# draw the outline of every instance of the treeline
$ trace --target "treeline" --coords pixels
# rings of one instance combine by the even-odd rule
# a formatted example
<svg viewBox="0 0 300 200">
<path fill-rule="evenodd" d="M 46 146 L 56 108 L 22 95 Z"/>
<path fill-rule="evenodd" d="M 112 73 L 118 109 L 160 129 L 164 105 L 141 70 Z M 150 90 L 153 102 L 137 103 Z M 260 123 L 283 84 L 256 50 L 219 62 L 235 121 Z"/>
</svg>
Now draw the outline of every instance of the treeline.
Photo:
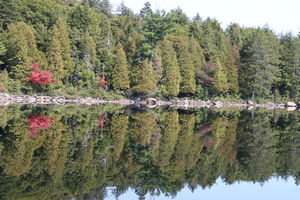
<svg viewBox="0 0 300 200">
<path fill-rule="evenodd" d="M 99 91 L 99 81 L 96 76 L 105 77 L 108 84 L 108 90 L 115 93 L 130 96 L 148 95 L 167 98 L 182 96 L 206 99 L 219 96 L 228 96 L 279 101 L 283 99 L 299 100 L 300 35 L 294 36 L 290 33 L 278 36 L 268 27 L 258 28 L 249 28 L 241 27 L 237 24 L 231 24 L 224 31 L 217 20 L 209 18 L 204 20 L 198 15 L 191 19 L 179 8 L 168 12 L 158 10 L 153 11 L 148 1 L 137 15 L 121 3 L 116 12 L 112 12 L 112 6 L 108 0 L 85 0 L 81 1 L 71 0 L 9 0 L 0 2 L 0 26 L 1 38 L 0 42 L 1 80 L 2 90 L 11 93 L 33 93 L 38 92 L 56 94 L 90 95 L 94 96 L 105 95 L 104 89 Z M 43 87 L 33 85 L 28 79 L 31 74 L 30 62 L 39 62 L 42 70 L 49 70 L 53 71 L 52 78 L 56 81 Z"/>
<path fill-rule="evenodd" d="M 297 185 L 300 181 L 299 126 L 299 113 L 288 114 L 286 110 L 278 111 L 261 110 L 249 111 L 216 111 L 205 109 L 192 111 L 178 110 L 163 110 L 157 113 L 149 112 L 138 112 L 127 109 L 123 110 L 115 108 L 112 113 L 107 107 L 41 107 L 15 105 L 1 109 L 0 128 L 0 194 L 2 199 L 104 199 L 108 188 L 114 187 L 114 195 L 118 196 L 126 192 L 129 188 L 133 189 L 142 200 L 147 193 L 156 194 L 176 195 L 186 184 L 192 191 L 198 187 L 206 188 L 212 186 L 220 176 L 224 182 L 230 184 L 240 181 L 247 181 L 264 183 L 271 177 L 275 176 L 283 178 L 293 177 Z M 37 131 L 33 130 L 38 127 Z"/>
</svg>

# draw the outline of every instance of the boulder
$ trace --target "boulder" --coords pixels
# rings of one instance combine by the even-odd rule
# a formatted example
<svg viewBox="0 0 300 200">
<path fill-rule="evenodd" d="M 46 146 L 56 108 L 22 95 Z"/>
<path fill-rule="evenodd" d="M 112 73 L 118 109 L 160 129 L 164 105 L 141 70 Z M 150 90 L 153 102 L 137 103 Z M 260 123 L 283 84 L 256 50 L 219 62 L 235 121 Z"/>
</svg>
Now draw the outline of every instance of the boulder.
<svg viewBox="0 0 300 200">
<path fill-rule="evenodd" d="M 216 101 L 215 103 L 214 101 L 214 106 L 218 108 L 224 107 L 223 106 L 224 104 L 220 101 Z"/>
<path fill-rule="evenodd" d="M 249 105 L 254 105 L 254 103 L 250 100 L 248 100 L 247 103 Z"/>
<path fill-rule="evenodd" d="M 289 107 L 297 107 L 296 103 L 289 101 L 291 102 L 287 102 L 286 106 Z"/>
</svg>

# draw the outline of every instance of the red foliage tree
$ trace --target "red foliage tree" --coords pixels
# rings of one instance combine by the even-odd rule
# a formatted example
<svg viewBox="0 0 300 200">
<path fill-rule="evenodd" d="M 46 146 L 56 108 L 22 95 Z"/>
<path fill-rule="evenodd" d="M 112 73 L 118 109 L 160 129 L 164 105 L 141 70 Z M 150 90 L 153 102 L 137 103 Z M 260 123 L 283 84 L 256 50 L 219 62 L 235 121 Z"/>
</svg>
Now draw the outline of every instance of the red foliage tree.
<svg viewBox="0 0 300 200">
<path fill-rule="evenodd" d="M 47 130 L 51 128 L 49 124 L 52 120 L 51 118 L 46 118 L 40 115 L 35 116 L 33 115 L 26 121 L 30 123 L 29 130 L 30 128 L 30 131 L 28 135 L 28 137 L 31 137 L 36 138 L 39 131 L 40 130 L 45 129 Z"/>
<path fill-rule="evenodd" d="M 39 64 L 37 61 L 34 65 L 31 63 L 32 70 L 31 74 L 32 76 L 28 78 L 31 82 L 33 84 L 37 84 L 41 86 L 45 85 L 43 84 L 54 82 L 54 79 L 53 79 L 49 77 L 53 74 L 52 73 L 51 71 L 44 71 L 40 72 Z"/>
<path fill-rule="evenodd" d="M 99 75 L 99 74 L 97 75 L 99 82 L 99 89 L 102 90 L 103 88 L 104 87 L 107 92 L 108 88 L 108 84 L 106 80 L 105 81 L 105 77 L 103 74 L 101 79 Z"/>
<path fill-rule="evenodd" d="M 99 114 L 98 116 L 99 116 L 97 128 L 98 128 L 100 124 L 101 128 L 105 127 L 104 126 L 105 121 L 106 123 L 107 117 L 107 113 L 106 113 L 103 115 Z"/>
</svg>

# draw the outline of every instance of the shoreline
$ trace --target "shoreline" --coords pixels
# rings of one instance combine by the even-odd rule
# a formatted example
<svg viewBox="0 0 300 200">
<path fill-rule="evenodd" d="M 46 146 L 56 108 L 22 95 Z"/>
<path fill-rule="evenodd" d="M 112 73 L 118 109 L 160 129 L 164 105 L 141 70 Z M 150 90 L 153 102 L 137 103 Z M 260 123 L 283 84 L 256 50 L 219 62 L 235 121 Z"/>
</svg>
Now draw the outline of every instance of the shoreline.
<svg viewBox="0 0 300 200">
<path fill-rule="evenodd" d="M 210 108 L 235 107 L 248 109 L 249 110 L 257 107 L 271 109 L 287 109 L 290 111 L 296 110 L 297 108 L 299 109 L 300 105 L 293 102 L 289 102 L 285 104 L 281 103 L 276 103 L 270 102 L 268 103 L 256 104 L 251 101 L 250 100 L 238 103 L 228 102 L 214 101 L 206 100 L 208 101 L 198 100 L 190 100 L 186 99 L 176 100 L 159 100 L 152 98 L 148 98 L 147 100 L 137 101 L 132 100 L 128 99 L 118 100 L 105 100 L 98 98 L 86 97 L 88 98 L 67 98 L 63 96 L 57 96 L 19 95 L 9 95 L 5 93 L 0 93 L 0 106 L 5 106 L 11 104 L 31 104 L 46 105 L 50 104 L 54 105 L 77 104 L 93 105 L 108 104 L 131 105 L 137 104 L 146 106 L 152 108 L 159 106 L 181 107 L 186 108 L 199 108 L 203 107 Z"/>
</svg>

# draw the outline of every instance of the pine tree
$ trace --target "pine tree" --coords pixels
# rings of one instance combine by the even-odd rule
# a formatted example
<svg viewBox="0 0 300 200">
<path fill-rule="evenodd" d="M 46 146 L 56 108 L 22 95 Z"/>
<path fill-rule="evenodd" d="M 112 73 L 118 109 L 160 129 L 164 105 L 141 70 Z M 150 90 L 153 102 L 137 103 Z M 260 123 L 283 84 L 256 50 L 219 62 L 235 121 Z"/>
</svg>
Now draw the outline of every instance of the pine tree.
<svg viewBox="0 0 300 200">
<path fill-rule="evenodd" d="M 22 81 L 22 83 L 29 83 L 27 78 L 31 75 L 31 67 L 30 63 L 39 62 L 41 67 L 47 68 L 47 63 L 44 55 L 42 52 L 38 51 L 33 33 L 31 29 L 28 25 L 23 22 L 19 22 L 17 23 L 8 25 L 8 30 L 4 34 L 4 39 L 5 45 L 7 49 L 7 58 L 6 62 L 8 71 L 10 72 L 11 76 Z"/>
<path fill-rule="evenodd" d="M 246 98 L 252 97 L 253 99 L 257 97 L 260 98 L 267 98 L 271 93 L 271 88 L 274 83 L 278 78 L 279 52 L 279 41 L 276 35 L 272 33 L 273 32 L 266 28 L 264 29 L 259 29 L 252 35 L 253 39 L 250 39 L 248 44 L 246 44 L 242 50 L 242 55 L 247 55 L 242 57 L 242 62 L 239 73 L 239 79 L 241 91 Z"/>
<path fill-rule="evenodd" d="M 115 62 L 112 71 L 112 76 L 111 84 L 115 90 L 124 90 L 128 88 L 129 88 L 129 79 L 128 72 L 127 61 L 125 53 L 123 47 L 121 43 L 118 43 L 116 47 L 115 53 L 116 57 L 115 58 Z"/>
<path fill-rule="evenodd" d="M 166 39 L 164 39 L 160 45 L 162 65 L 163 71 L 162 86 L 161 84 L 163 96 L 164 95 L 170 97 L 179 95 L 179 91 L 181 79 L 178 62 L 177 63 L 176 53 L 172 46 L 172 42 Z"/>
<path fill-rule="evenodd" d="M 189 51 L 189 44 L 187 38 L 183 37 L 184 36 L 179 36 L 174 43 L 174 48 L 176 52 L 178 62 L 180 69 L 181 78 L 180 89 L 180 93 L 189 94 L 194 94 L 196 89 L 195 70 L 194 66 L 191 59 L 191 55 Z"/>
<path fill-rule="evenodd" d="M 222 28 L 221 27 L 218 21 L 214 19 L 209 18 L 202 23 L 201 22 L 202 37 L 201 37 L 199 42 L 204 51 L 205 58 L 208 62 L 208 60 L 216 62 L 216 60 L 220 58 L 222 52 L 224 51 L 226 43 L 226 38 Z"/>
<path fill-rule="evenodd" d="M 138 77 L 138 81 L 137 85 L 133 87 L 133 90 L 138 93 L 144 94 L 148 94 L 155 91 L 156 87 L 157 80 L 155 78 L 154 70 L 153 70 L 151 65 L 148 64 L 147 60 L 145 60 L 142 65 L 141 69 L 139 70 Z"/>
</svg>

